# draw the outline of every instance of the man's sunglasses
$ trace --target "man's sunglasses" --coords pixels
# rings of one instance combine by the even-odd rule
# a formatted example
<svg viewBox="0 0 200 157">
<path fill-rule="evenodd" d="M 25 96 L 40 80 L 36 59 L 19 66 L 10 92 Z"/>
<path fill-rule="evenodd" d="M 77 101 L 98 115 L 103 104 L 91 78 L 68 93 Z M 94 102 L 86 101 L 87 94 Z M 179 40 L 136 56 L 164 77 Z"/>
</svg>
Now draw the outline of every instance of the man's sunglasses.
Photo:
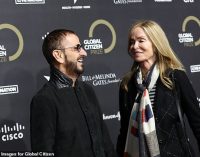
<svg viewBox="0 0 200 157">
<path fill-rule="evenodd" d="M 76 46 L 64 48 L 60 49 L 55 49 L 58 50 L 62 50 L 69 49 L 73 49 L 78 52 L 80 52 L 83 47 L 83 45 L 81 44 L 77 44 Z"/>
</svg>

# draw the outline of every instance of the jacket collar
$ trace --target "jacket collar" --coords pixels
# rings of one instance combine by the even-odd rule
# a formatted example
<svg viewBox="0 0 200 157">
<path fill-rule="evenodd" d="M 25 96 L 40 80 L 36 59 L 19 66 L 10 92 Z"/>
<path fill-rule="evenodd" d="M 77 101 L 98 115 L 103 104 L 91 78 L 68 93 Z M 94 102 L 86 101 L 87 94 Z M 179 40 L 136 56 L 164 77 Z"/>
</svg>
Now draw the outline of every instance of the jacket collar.
<svg viewBox="0 0 200 157">
<path fill-rule="evenodd" d="M 68 77 L 56 68 L 54 67 L 50 67 L 50 74 L 51 78 L 50 76 L 50 81 L 53 82 L 53 83 L 56 87 L 60 89 L 66 87 L 72 87 L 73 83 L 73 80 Z M 76 83 L 77 85 L 77 82 Z"/>
</svg>

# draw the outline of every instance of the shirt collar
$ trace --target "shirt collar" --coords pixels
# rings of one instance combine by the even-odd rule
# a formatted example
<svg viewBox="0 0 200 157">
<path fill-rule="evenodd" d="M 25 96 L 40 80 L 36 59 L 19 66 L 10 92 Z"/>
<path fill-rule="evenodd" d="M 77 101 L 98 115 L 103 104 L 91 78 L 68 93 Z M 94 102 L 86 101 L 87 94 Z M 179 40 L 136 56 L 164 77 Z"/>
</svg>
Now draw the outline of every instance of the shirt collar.
<svg viewBox="0 0 200 157">
<path fill-rule="evenodd" d="M 56 68 L 55 67 L 51 67 L 50 70 L 51 78 L 50 76 L 50 81 L 52 81 L 56 86 L 57 87 L 60 89 L 61 88 L 68 87 L 72 87 L 73 83 L 73 80 L 72 79 L 68 77 Z M 76 81 L 75 86 L 77 83 Z"/>
</svg>

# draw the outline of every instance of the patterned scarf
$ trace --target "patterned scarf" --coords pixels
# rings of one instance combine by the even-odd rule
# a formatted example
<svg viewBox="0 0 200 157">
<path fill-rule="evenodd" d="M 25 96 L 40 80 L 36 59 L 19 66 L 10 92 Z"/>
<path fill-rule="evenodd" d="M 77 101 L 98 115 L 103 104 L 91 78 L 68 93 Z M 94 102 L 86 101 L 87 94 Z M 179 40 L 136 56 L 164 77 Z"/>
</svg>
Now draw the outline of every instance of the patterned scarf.
<svg viewBox="0 0 200 157">
<path fill-rule="evenodd" d="M 154 64 L 151 68 L 148 74 L 146 79 L 142 82 L 142 75 L 141 70 L 139 67 L 135 76 L 135 80 L 138 92 L 135 99 L 130 118 L 128 131 L 125 148 L 124 155 L 124 157 L 160 157 L 160 153 L 157 136 L 156 134 L 155 121 L 151 103 L 149 96 L 149 91 L 152 89 L 156 82 L 159 76 L 159 69 L 158 69 L 156 64 Z"/>
</svg>

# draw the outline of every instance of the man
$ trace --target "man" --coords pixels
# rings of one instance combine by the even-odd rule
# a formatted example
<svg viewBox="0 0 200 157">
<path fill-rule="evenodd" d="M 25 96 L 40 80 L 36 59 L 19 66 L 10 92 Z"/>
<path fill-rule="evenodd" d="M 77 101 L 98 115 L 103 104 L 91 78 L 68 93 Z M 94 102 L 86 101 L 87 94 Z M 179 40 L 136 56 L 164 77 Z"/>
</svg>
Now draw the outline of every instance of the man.
<svg viewBox="0 0 200 157">
<path fill-rule="evenodd" d="M 59 29 L 61 30 L 55 30 L 49 34 L 48 34 L 43 43 L 43 53 L 47 61 L 50 65 L 51 74 L 50 77 L 50 81 L 45 84 L 42 88 L 33 98 L 31 104 L 31 141 L 32 151 L 37 152 L 53 152 L 56 157 L 114 157 L 115 155 L 108 131 L 103 121 L 101 112 L 95 93 L 91 87 L 83 82 L 77 80 L 80 74 L 82 74 L 84 70 L 84 59 L 87 55 L 87 54 L 80 43 L 78 36 L 72 30 Z"/>
</svg>

